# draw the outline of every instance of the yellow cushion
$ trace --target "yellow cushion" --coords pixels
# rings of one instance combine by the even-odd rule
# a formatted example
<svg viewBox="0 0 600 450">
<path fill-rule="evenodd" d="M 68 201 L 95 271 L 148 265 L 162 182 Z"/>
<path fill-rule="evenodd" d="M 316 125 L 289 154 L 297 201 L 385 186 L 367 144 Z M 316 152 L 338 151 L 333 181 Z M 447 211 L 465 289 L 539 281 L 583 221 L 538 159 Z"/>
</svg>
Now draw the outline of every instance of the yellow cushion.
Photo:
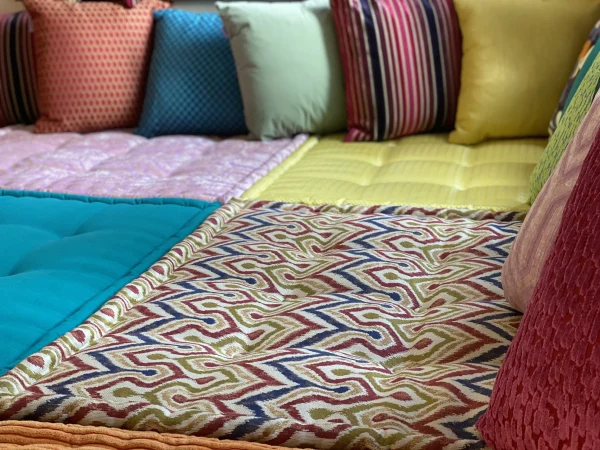
<svg viewBox="0 0 600 450">
<path fill-rule="evenodd" d="M 454 0 L 463 38 L 463 51 L 461 83 L 455 129 L 450 135 L 450 142 L 464 144 L 474 144 L 490 138 L 509 138 L 533 136 L 547 136 L 548 125 L 570 73 L 588 33 L 600 16 L 600 5 L 596 2 L 574 2 L 531 0 Z"/>
<path fill-rule="evenodd" d="M 399 205 L 451 208 L 481 209 L 497 211 L 526 211 L 529 207 L 529 178 L 547 143 L 547 139 L 531 139 L 492 141 L 473 147 L 450 144 L 445 133 L 405 137 L 394 141 L 374 142 L 344 143 L 342 134 L 319 139 L 312 137 L 285 161 L 243 195 L 245 199 L 259 199 L 307 204 Z"/>
</svg>

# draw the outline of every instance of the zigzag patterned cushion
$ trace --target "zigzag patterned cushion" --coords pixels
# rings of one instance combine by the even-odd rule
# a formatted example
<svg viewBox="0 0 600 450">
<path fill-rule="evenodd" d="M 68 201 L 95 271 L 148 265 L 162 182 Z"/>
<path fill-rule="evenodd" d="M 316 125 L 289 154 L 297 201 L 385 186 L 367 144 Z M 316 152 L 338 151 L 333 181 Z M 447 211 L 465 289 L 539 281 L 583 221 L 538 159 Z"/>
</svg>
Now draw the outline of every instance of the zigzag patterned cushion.
<svg viewBox="0 0 600 450">
<path fill-rule="evenodd" d="M 0 14 L 0 127 L 19 123 L 28 124 L 34 123 L 38 115 L 36 78 L 33 49 L 33 25 L 28 12 L 19 12 L 14 14 Z"/>
<path fill-rule="evenodd" d="M 490 220 L 426 218 L 398 215 L 403 209 L 354 207 L 343 210 L 332 206 L 313 209 L 298 205 L 233 202 L 223 207 L 149 271 L 104 305 L 88 322 L 31 357 L 0 380 L 0 419 L 13 418 L 101 425 L 142 430 L 156 430 L 268 443 L 275 445 L 328 449 L 481 447 L 473 424 L 487 406 L 494 379 L 521 317 L 503 300 L 499 271 L 520 224 Z"/>
</svg>

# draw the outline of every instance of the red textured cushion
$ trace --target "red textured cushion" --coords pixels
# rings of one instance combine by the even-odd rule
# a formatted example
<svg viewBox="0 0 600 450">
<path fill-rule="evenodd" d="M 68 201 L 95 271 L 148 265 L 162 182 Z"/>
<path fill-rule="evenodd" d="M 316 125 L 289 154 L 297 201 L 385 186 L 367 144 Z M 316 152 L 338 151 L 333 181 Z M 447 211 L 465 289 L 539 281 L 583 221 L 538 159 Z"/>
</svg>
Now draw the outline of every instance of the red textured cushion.
<svg viewBox="0 0 600 450">
<path fill-rule="evenodd" d="M 349 134 L 348 141 L 385 140 L 427 131 L 451 129 L 454 124 L 460 79 L 461 39 L 458 21 L 452 0 L 371 0 L 331 0 L 345 76 Z"/>
<path fill-rule="evenodd" d="M 600 217 L 600 131 L 595 137 L 572 194 L 568 201 L 554 247 L 544 267 L 531 301 L 497 378 L 488 410 L 477 425 L 487 443 L 496 450 L 542 449 L 555 450 L 571 449 L 575 450 L 600 449 L 600 234 L 597 230 Z"/>
<path fill-rule="evenodd" d="M 134 127 L 138 122 L 142 105 L 150 53 L 154 10 L 164 8 L 169 5 L 159 0 L 144 0 L 132 9 L 127 9 L 116 3 L 106 2 L 71 3 L 53 0 L 25 0 L 25 4 L 33 19 L 36 61 L 37 67 L 40 117 L 35 126 L 35 132 L 62 132 L 66 131 L 87 132 L 105 129 Z"/>
</svg>

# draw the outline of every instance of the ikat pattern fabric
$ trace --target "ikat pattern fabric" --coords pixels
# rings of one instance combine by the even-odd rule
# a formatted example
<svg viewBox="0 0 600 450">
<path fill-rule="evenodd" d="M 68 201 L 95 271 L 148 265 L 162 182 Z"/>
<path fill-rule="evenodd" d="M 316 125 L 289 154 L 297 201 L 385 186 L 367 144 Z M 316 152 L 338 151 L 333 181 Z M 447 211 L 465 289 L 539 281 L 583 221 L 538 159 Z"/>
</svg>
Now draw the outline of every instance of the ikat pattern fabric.
<svg viewBox="0 0 600 450">
<path fill-rule="evenodd" d="M 520 314 L 509 307 L 502 294 L 500 270 L 520 223 L 381 214 L 366 207 L 321 211 L 302 205 L 233 202 L 216 211 L 205 223 L 142 276 L 121 291 L 84 324 L 31 357 L 0 379 L 0 419 L 22 419 L 102 425 L 138 430 L 156 430 L 291 446 L 307 446 L 322 449 L 458 448 L 482 445 L 473 424 L 486 408 L 497 371 L 520 321 Z"/>
</svg>

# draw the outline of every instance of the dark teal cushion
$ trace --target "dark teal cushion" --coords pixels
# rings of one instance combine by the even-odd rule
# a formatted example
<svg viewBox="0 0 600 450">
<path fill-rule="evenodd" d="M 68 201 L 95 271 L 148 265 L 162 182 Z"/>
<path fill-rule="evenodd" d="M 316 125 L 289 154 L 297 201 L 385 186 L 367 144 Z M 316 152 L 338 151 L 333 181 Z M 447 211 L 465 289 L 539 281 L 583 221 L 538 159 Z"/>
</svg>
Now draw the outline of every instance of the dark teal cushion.
<svg viewBox="0 0 600 450">
<path fill-rule="evenodd" d="M 200 201 L 177 199 L 110 199 L 14 191 L 0 191 L 0 308 L 0 375 L 25 358 L 82 323 L 125 285 L 140 275 L 175 245 L 196 229 L 219 205 Z"/>
<path fill-rule="evenodd" d="M 136 133 L 149 138 L 157 136 L 176 134 L 231 135 L 246 134 L 242 99 L 230 43 L 223 30 L 223 23 L 217 13 L 196 13 L 168 9 L 154 12 L 154 45 L 149 72 L 143 109 Z"/>
</svg>

